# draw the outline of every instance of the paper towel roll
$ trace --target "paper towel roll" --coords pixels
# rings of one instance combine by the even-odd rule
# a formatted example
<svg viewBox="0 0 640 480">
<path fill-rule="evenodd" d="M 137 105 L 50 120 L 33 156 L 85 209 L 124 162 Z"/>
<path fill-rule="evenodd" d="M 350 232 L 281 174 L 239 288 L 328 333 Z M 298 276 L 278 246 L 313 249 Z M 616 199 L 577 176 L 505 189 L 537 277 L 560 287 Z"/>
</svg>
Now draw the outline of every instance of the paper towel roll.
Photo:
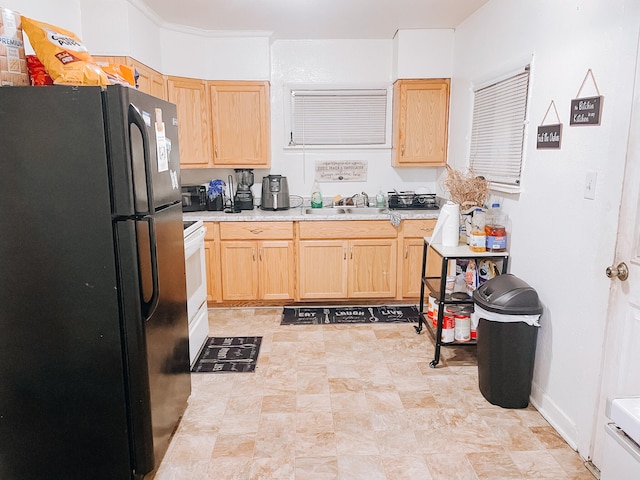
<svg viewBox="0 0 640 480">
<path fill-rule="evenodd" d="M 452 202 L 448 201 L 441 209 L 432 237 L 432 242 L 436 243 L 440 243 L 444 246 L 450 247 L 457 246 L 459 242 L 459 226 L 460 222 L 459 218 L 460 214 L 459 205 Z"/>
</svg>

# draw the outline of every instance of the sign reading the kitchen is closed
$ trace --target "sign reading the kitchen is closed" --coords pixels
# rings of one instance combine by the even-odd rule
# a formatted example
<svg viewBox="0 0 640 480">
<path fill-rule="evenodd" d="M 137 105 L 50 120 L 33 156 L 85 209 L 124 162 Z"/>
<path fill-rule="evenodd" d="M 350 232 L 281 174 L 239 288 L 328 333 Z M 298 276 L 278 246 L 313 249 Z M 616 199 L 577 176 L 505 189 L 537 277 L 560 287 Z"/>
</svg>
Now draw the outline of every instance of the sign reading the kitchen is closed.
<svg viewBox="0 0 640 480">
<path fill-rule="evenodd" d="M 595 97 L 591 97 L 572 99 L 571 104 L 570 125 L 574 126 L 581 125 L 600 125 L 603 96 L 597 96 Z"/>
</svg>

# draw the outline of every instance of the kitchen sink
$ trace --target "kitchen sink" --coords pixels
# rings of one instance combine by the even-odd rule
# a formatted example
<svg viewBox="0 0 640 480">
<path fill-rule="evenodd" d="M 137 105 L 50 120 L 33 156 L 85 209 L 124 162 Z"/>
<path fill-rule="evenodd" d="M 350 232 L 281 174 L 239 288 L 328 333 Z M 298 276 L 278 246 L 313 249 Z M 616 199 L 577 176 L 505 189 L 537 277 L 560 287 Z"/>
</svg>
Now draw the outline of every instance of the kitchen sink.
<svg viewBox="0 0 640 480">
<path fill-rule="evenodd" d="M 341 208 L 328 208 L 305 208 L 305 214 L 312 214 L 328 216 L 333 215 L 342 214 L 346 213 L 345 209 Z"/>
<path fill-rule="evenodd" d="M 383 213 L 388 210 L 386 208 L 366 207 L 330 207 L 326 208 L 305 208 L 305 214 L 327 215 L 325 216 L 336 215 L 350 214 L 359 215 L 378 215 Z"/>
<path fill-rule="evenodd" d="M 359 215 L 379 215 L 383 213 L 387 210 L 386 208 L 368 207 L 359 208 L 353 207 L 355 208 L 345 208 L 345 213 Z"/>
</svg>

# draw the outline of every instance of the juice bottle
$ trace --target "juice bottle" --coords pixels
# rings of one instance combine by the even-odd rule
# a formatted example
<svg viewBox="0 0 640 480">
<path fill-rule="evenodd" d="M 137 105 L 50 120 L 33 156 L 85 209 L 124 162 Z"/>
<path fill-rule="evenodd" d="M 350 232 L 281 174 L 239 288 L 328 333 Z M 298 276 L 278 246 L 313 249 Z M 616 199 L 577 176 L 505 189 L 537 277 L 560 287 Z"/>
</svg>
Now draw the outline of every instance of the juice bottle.
<svg viewBox="0 0 640 480">
<path fill-rule="evenodd" d="M 500 208 L 500 204 L 494 203 L 490 209 L 488 219 L 485 227 L 486 239 L 486 251 L 495 252 L 505 252 L 507 242 L 506 219 Z"/>
<path fill-rule="evenodd" d="M 485 252 L 486 248 L 485 215 L 481 208 L 477 208 L 474 212 L 471 221 L 471 230 L 469 234 L 469 246 L 472 251 L 477 252 Z"/>
</svg>

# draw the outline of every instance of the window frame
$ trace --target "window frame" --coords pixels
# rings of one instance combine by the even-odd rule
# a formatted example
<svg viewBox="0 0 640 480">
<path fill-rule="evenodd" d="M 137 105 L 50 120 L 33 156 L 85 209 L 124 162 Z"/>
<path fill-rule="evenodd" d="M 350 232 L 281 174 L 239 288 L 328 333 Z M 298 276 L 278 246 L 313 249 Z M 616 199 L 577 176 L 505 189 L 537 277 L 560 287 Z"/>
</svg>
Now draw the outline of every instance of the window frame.
<svg viewBox="0 0 640 480">
<path fill-rule="evenodd" d="M 518 67 L 505 71 L 499 75 L 495 75 L 488 80 L 480 82 L 474 82 L 471 89 L 472 97 L 472 113 L 470 121 L 469 149 L 468 154 L 468 167 L 470 171 L 486 177 L 490 183 L 490 190 L 498 191 L 508 193 L 518 193 L 522 191 L 522 179 L 527 152 L 529 119 L 531 108 L 531 97 L 532 71 L 533 63 L 532 59 L 527 62 L 520 63 Z M 500 181 L 491 176 L 491 170 L 474 168 L 474 152 L 475 130 L 474 132 L 476 113 L 476 92 L 499 85 L 503 85 L 507 82 L 524 73 L 528 74 L 526 86 L 526 90 L 524 93 L 524 112 L 522 122 L 522 136 L 518 164 L 519 171 L 517 178 L 514 182 Z"/>
<path fill-rule="evenodd" d="M 284 86 L 284 150 L 301 150 L 305 149 L 314 150 L 345 149 L 349 150 L 358 149 L 391 149 L 392 145 L 392 123 L 393 101 L 393 88 L 392 84 L 350 85 L 339 84 L 331 85 L 319 85 L 293 84 Z M 357 92 L 370 91 L 372 90 L 384 90 L 386 94 L 385 121 L 385 142 L 378 144 L 324 144 L 320 145 L 308 144 L 292 144 L 293 114 L 293 101 L 292 93 L 296 91 L 310 91 L 314 92 L 333 91 L 340 91 L 345 92 L 352 91 Z"/>
</svg>

